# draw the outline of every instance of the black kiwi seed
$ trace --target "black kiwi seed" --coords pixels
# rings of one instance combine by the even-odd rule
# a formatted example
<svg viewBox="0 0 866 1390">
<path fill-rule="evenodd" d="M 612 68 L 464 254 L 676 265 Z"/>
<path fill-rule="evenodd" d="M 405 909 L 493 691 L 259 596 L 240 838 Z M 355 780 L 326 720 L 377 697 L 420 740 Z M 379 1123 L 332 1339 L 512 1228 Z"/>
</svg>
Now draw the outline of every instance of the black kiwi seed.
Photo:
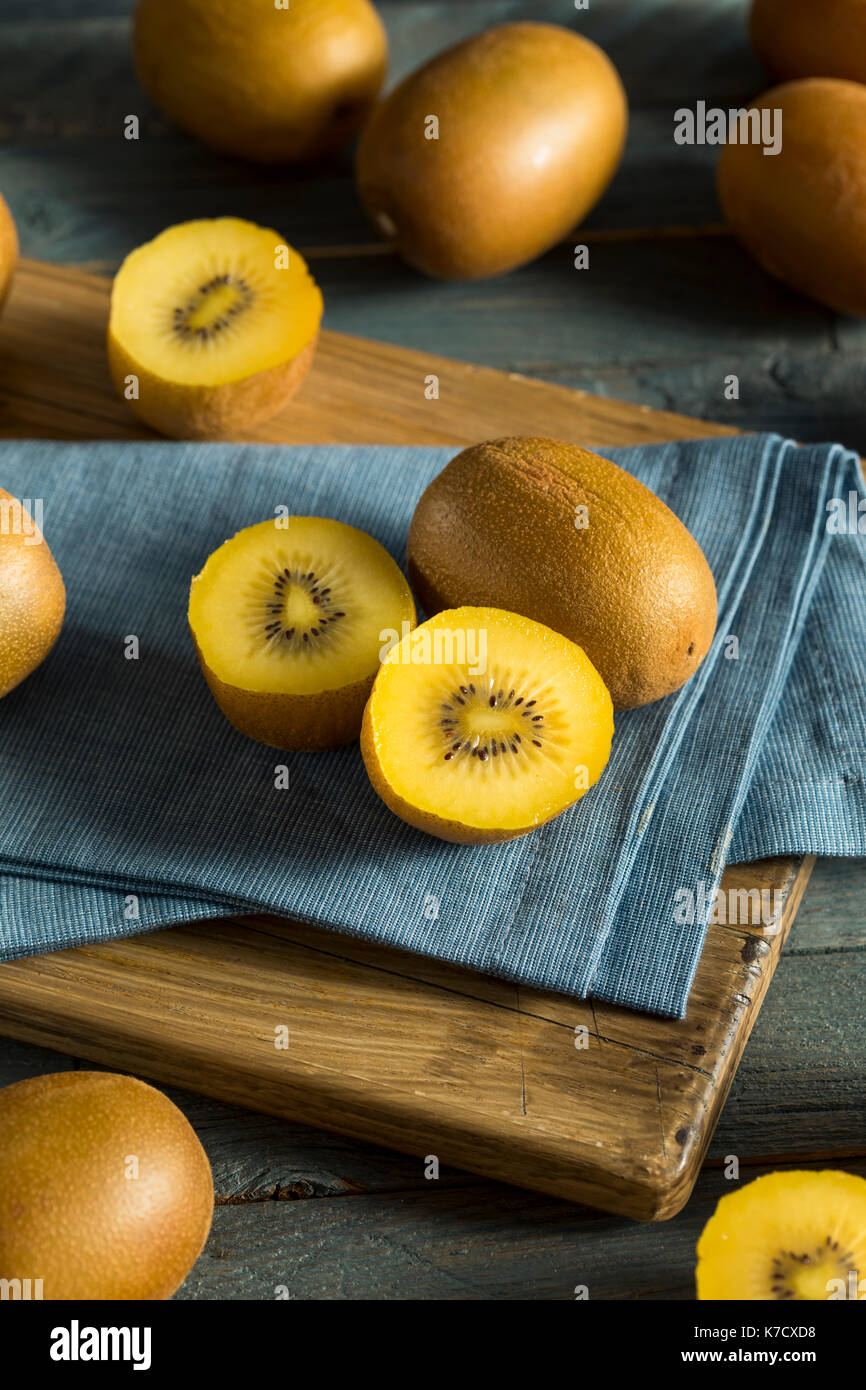
<svg viewBox="0 0 866 1390">
<path fill-rule="evenodd" d="M 205 341 L 213 338 L 230 325 L 230 321 L 249 308 L 255 300 L 255 295 L 243 277 L 230 274 L 222 274 L 214 277 L 201 286 L 183 307 L 174 307 L 172 330 L 183 341 Z M 228 286 L 234 288 L 236 301 L 209 325 L 191 328 L 189 322 L 192 315 L 200 309 L 207 298 L 213 291 Z"/>
<path fill-rule="evenodd" d="M 813 1251 L 798 1252 L 792 1251 L 783 1251 L 772 1260 L 771 1281 L 771 1291 L 777 1300 L 790 1300 L 796 1297 L 794 1282 L 790 1282 L 791 1265 L 810 1266 L 815 1262 L 820 1263 L 827 1258 L 828 1252 L 832 1253 L 837 1259 L 840 1277 L 847 1278 L 854 1270 L 854 1259 L 852 1253 L 839 1254 L 839 1243 L 828 1236 L 823 1246 L 819 1246 Z"/>
<path fill-rule="evenodd" d="M 455 735 L 462 732 L 460 726 L 465 718 L 471 723 L 473 709 L 499 710 L 505 715 L 510 709 L 532 723 L 532 747 L 542 748 L 545 730 L 544 713 L 532 713 L 533 707 L 537 707 L 537 699 L 524 702 L 524 696 L 516 696 L 515 689 L 487 689 L 479 694 L 472 683 L 457 686 L 440 702 L 438 723 L 445 741 L 449 746 L 442 754 L 445 761 L 452 761 L 458 753 L 465 757 L 476 758 L 481 762 L 507 754 L 518 755 L 525 749 L 520 734 L 516 732 L 492 732 L 486 737 L 479 735 L 455 740 Z"/>
<path fill-rule="evenodd" d="M 334 610 L 330 588 L 321 590 L 315 572 L 301 573 L 285 568 L 274 576 L 272 593 L 265 602 L 265 614 L 279 615 L 284 612 L 287 585 L 296 584 L 305 589 L 320 611 L 307 629 L 285 628 L 280 618 L 268 620 L 263 627 L 267 640 L 282 639 L 296 645 L 310 645 L 310 638 L 322 639 L 329 636 L 328 630 L 331 625 L 346 617 L 345 610 Z"/>
</svg>

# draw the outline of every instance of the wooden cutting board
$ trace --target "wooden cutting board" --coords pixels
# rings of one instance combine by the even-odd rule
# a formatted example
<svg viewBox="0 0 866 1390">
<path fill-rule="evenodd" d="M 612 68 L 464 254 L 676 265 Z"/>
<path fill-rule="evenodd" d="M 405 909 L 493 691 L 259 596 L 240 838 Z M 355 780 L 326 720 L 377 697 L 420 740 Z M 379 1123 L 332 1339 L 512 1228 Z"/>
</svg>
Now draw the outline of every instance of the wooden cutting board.
<svg viewBox="0 0 866 1390">
<path fill-rule="evenodd" d="M 322 930 L 264 917 L 210 923 L 0 964 L 0 1032 L 232 1102 L 331 1129 L 469 1170 L 641 1219 L 669 1218 L 687 1199 L 811 870 L 812 860 L 786 859 L 728 869 L 723 887 L 779 891 L 785 900 L 781 931 L 771 936 L 759 926 L 711 926 L 685 1021 L 675 1022 L 524 988 Z M 468 443 L 502 434 L 543 433 L 598 448 L 731 432 L 720 426 L 325 331 L 313 370 L 295 404 L 247 438 L 276 442 Z M 144 433 L 111 390 L 103 354 L 109 282 L 66 268 L 23 262 L 0 326 L 0 435 L 123 440 Z M 275 1048 L 275 1029 L 288 1028 L 289 1047 Z M 428 399 L 424 386 L 438 378 L 438 399 Z"/>
</svg>

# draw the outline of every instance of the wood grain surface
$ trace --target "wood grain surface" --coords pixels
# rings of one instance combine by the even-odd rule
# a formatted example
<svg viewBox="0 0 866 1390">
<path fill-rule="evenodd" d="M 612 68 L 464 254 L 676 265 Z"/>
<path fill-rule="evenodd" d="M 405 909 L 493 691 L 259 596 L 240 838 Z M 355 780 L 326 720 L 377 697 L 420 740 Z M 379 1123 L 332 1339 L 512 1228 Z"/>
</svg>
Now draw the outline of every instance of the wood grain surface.
<svg viewBox="0 0 866 1390">
<path fill-rule="evenodd" d="M 780 950 L 784 932 L 764 939 L 750 930 L 713 929 L 683 1025 L 528 991 L 342 938 L 258 919 L 244 924 L 216 923 L 4 965 L 0 970 L 0 1028 L 16 1037 L 63 1048 L 217 1096 L 394 1146 L 547 1192 L 648 1220 L 671 1216 L 687 1198 Z M 496 434 L 545 432 L 597 446 L 726 431 L 717 427 L 393 347 L 326 333 L 313 369 L 296 402 L 250 437 L 278 441 L 366 440 L 463 444 Z M 28 261 L 21 267 L 0 331 L 0 364 L 5 382 L 2 433 L 123 438 L 140 429 L 110 386 L 105 367 L 106 280 Z M 787 931 L 811 866 L 795 861 L 729 870 L 725 887 L 764 888 L 784 894 Z M 287 1053 L 273 1047 L 275 1022 L 289 1026 L 293 1042 Z M 440 379 L 440 399 L 428 402 L 423 385 L 432 373 Z M 591 1044 L 575 1048 L 575 1029 L 584 1026 Z"/>
</svg>

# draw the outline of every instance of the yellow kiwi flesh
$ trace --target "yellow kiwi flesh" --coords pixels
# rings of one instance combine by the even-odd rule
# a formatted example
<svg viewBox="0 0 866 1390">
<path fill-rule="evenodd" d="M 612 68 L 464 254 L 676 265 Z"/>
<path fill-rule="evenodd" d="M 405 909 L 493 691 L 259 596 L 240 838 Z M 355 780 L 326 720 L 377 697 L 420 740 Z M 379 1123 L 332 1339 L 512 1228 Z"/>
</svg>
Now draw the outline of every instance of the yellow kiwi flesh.
<svg viewBox="0 0 866 1390">
<path fill-rule="evenodd" d="M 180 1110 L 161 1092 L 132 1077 L 100 1072 L 71 1071 L 24 1080 L 0 1091 L 0 1279 L 41 1279 L 41 1296 L 46 1300 L 159 1300 L 169 1298 L 183 1281 L 205 1244 L 213 1213 L 213 1187 L 209 1163 L 193 1129 Z"/>
<path fill-rule="evenodd" d="M 697 1291 L 699 1300 L 793 1301 L 866 1300 L 866 1179 L 840 1171 L 783 1171 L 767 1175 L 724 1195 L 698 1241 Z"/>
<path fill-rule="evenodd" d="M 439 614 L 396 642 L 382 664 L 364 715 L 361 750 L 373 786 L 386 805 L 406 823 L 442 839 L 474 845 L 511 839 L 537 828 L 573 805 L 600 776 L 609 757 L 613 732 L 612 704 L 606 686 L 584 652 L 560 634 L 520 616 L 490 608 L 467 607 Z"/>
<path fill-rule="evenodd" d="M 240 732 L 269 745 L 292 750 L 337 747 L 358 737 L 364 708 L 390 631 L 415 625 L 415 609 L 409 586 L 395 562 L 374 538 L 344 523 L 318 517 L 294 517 L 248 527 L 216 549 L 190 587 L 189 621 L 203 673 L 222 712 Z"/>
<path fill-rule="evenodd" d="M 217 438 L 243 431 L 280 410 L 296 392 L 313 359 L 323 309 L 322 296 L 302 257 L 277 232 L 233 217 L 178 224 L 131 253 L 120 267 L 112 289 L 108 342 L 109 364 L 116 389 L 143 421 L 163 433 L 174 437 Z"/>
<path fill-rule="evenodd" d="M 133 49 L 139 80 L 154 102 L 181 128 L 218 151 L 264 163 L 310 160 L 334 152 L 355 135 L 379 92 L 387 64 L 387 39 L 375 7 L 367 0 L 295 0 L 281 5 L 267 0 L 140 0 L 134 20 Z"/>
<path fill-rule="evenodd" d="M 608 686 L 616 709 L 642 705 L 678 690 L 698 668 L 711 644 L 717 618 L 714 579 L 698 544 L 671 510 L 631 474 L 588 450 L 552 439 L 519 437 L 496 440 L 470 447 L 454 458 L 423 493 L 412 518 L 408 548 L 409 578 L 426 612 L 468 604 L 502 606 L 550 626 L 582 647 Z"/>
<path fill-rule="evenodd" d="M 513 23 L 497 26 L 444 51 L 402 82 L 376 109 L 361 134 L 355 167 L 359 195 L 372 221 L 411 264 L 430 275 L 446 279 L 474 279 L 504 273 L 542 254 L 565 236 L 582 220 L 612 179 L 624 148 L 628 104 L 616 69 L 600 48 L 568 28 L 542 23 Z"/>
<path fill-rule="evenodd" d="M 65 614 L 66 596 L 62 577 L 41 532 L 21 502 L 0 487 L 0 698 L 9 693 L 39 666 L 53 646 L 60 632 Z"/>
<path fill-rule="evenodd" d="M 17 265 L 19 247 L 16 226 L 8 205 L 0 195 L 0 310 L 5 300 Z"/>
</svg>

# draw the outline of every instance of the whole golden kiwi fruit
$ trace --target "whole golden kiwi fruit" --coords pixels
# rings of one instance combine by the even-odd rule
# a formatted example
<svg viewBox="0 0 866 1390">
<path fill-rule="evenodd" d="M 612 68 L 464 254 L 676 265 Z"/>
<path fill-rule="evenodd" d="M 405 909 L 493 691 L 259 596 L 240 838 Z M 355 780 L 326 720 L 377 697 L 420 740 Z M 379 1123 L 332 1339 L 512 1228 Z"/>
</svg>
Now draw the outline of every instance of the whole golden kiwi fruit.
<svg viewBox="0 0 866 1390">
<path fill-rule="evenodd" d="M 278 8 L 272 0 L 140 0 L 134 19 L 133 50 L 140 83 L 159 108 L 178 126 L 215 150 L 261 163 L 305 161 L 330 154 L 348 142 L 362 125 L 381 87 L 387 64 L 387 39 L 380 19 L 370 0 L 295 0 Z"/>
<path fill-rule="evenodd" d="M 435 277 L 460 280 L 497 275 L 536 258 L 568 234 L 598 200 L 612 178 L 622 154 L 627 125 L 627 102 L 617 71 L 600 48 L 567 28 L 541 23 L 511 23 L 487 31 L 445 51 L 402 82 L 375 110 L 359 141 L 356 170 L 359 195 L 373 221 L 410 264 Z"/>
<path fill-rule="evenodd" d="M 412 518 L 408 548 L 409 578 L 428 614 L 464 605 L 495 606 L 523 614 L 566 636 L 584 650 L 610 690 L 615 709 L 641 706 L 678 690 L 694 673 L 710 648 L 716 624 L 716 593 L 711 571 L 697 542 L 670 509 L 643 484 L 615 464 L 583 448 L 551 439 L 516 437 L 471 446 L 453 459 L 425 490 Z"/>
<path fill-rule="evenodd" d="M 5 300 L 17 265 L 19 248 L 15 222 L 6 202 L 0 194 L 0 310 Z"/>
<path fill-rule="evenodd" d="M 753 106 L 782 111 L 782 149 L 776 156 L 766 156 L 758 144 L 726 144 L 718 168 L 718 191 L 724 214 L 731 228 L 766 271 L 803 294 L 845 314 L 866 316 L 866 86 L 835 78 L 812 78 L 783 84 L 762 95 Z"/>
<path fill-rule="evenodd" d="M 42 1279 L 42 1296 L 47 1300 L 166 1300 L 182 1283 L 203 1248 L 213 1216 L 213 1186 L 209 1162 L 188 1120 L 163 1093 L 134 1078 L 103 1072 L 71 1071 L 24 1080 L 0 1091 L 0 1279 Z"/>
<path fill-rule="evenodd" d="M 60 632 L 65 612 L 66 595 L 62 577 L 42 533 L 20 501 L 0 487 L 0 698 L 6 695 L 36 669 L 52 648 Z"/>
<path fill-rule="evenodd" d="M 866 0 L 792 0 L 753 0 L 749 23 L 751 40 L 756 55 L 776 80 L 785 80 L 809 77 L 834 77 L 866 82 Z"/>
</svg>

